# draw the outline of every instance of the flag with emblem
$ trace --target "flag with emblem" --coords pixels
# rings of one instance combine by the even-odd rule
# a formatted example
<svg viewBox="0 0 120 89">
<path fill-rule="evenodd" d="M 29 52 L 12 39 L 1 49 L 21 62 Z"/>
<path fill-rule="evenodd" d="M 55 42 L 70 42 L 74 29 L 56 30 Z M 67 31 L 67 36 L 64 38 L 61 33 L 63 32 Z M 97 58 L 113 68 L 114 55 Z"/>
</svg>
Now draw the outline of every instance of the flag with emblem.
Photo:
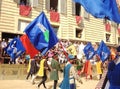
<svg viewBox="0 0 120 89">
<path fill-rule="evenodd" d="M 7 53 L 12 59 L 12 61 L 13 61 L 23 53 L 25 52 L 25 49 L 22 43 L 19 38 L 15 38 L 11 41 L 10 42 L 5 49 L 5 50 Z"/>
<path fill-rule="evenodd" d="M 83 50 L 85 54 L 87 60 L 91 59 L 94 55 L 95 53 L 94 49 L 91 43 L 89 41 L 88 43 L 84 48 Z"/>
<path fill-rule="evenodd" d="M 98 53 L 98 55 L 103 62 L 108 58 L 110 54 L 110 50 L 104 42 L 105 41 L 101 41 L 99 46 L 96 52 L 97 55 Z"/>
<path fill-rule="evenodd" d="M 25 32 L 30 40 L 30 41 L 34 46 L 36 49 L 40 51 L 43 56 L 49 49 L 51 49 L 58 41 L 58 39 L 55 33 L 53 28 L 51 26 L 45 14 L 43 13 L 45 12 L 41 12 L 41 14 L 30 23 L 26 28 L 24 32 Z"/>
</svg>

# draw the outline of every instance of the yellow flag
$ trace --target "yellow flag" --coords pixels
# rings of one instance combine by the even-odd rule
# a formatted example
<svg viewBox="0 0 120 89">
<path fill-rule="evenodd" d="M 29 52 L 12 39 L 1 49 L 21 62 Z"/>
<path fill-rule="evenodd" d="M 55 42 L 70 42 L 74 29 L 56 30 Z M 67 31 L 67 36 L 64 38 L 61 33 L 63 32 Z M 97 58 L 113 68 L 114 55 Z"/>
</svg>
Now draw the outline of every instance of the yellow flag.
<svg viewBox="0 0 120 89">
<path fill-rule="evenodd" d="M 76 54 L 77 56 L 77 52 L 76 49 L 74 45 L 72 45 L 67 48 L 68 53 L 69 53 L 75 56 Z"/>
</svg>

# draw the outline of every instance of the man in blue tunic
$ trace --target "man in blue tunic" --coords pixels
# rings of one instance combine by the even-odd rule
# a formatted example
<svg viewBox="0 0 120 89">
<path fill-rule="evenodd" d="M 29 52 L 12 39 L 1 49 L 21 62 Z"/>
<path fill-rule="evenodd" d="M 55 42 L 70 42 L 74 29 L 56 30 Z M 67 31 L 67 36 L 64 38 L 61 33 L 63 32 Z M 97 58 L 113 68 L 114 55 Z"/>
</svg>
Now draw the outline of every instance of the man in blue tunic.
<svg viewBox="0 0 120 89">
<path fill-rule="evenodd" d="M 108 67 L 108 71 L 107 76 L 110 83 L 109 89 L 120 89 L 120 46 L 119 46 L 116 51 L 117 56 L 116 57 L 114 60 L 109 63 Z"/>
<path fill-rule="evenodd" d="M 75 79 L 77 79 L 81 84 L 82 82 L 80 78 L 76 73 L 77 73 L 75 70 L 74 66 L 72 64 L 74 60 L 74 56 L 73 55 L 69 55 L 68 58 L 70 59 L 66 64 L 64 70 L 64 77 L 62 83 L 60 85 L 60 89 L 76 89 Z"/>
</svg>

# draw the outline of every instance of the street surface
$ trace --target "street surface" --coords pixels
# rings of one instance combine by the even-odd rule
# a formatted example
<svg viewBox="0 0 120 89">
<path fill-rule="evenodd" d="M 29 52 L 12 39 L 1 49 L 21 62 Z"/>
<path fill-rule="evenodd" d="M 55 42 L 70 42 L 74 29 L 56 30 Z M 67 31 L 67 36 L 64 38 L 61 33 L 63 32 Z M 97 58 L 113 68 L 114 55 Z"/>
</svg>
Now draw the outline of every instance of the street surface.
<svg viewBox="0 0 120 89">
<path fill-rule="evenodd" d="M 39 82 L 40 81 L 36 80 L 36 84 L 32 85 L 30 81 L 30 79 L 28 80 L 0 80 L 0 89 L 37 89 L 37 86 Z M 77 89 L 95 89 L 95 87 L 98 82 L 98 80 L 88 80 L 86 81 L 84 77 L 82 78 L 83 84 L 80 84 L 80 83 L 76 81 L 77 87 Z M 52 88 L 53 86 L 53 81 L 47 81 L 46 83 L 47 89 L 54 89 Z M 41 85 L 39 89 L 44 89 L 43 85 Z M 58 86 L 62 80 L 61 78 L 58 82 Z M 59 87 L 56 88 L 59 89 Z"/>
</svg>

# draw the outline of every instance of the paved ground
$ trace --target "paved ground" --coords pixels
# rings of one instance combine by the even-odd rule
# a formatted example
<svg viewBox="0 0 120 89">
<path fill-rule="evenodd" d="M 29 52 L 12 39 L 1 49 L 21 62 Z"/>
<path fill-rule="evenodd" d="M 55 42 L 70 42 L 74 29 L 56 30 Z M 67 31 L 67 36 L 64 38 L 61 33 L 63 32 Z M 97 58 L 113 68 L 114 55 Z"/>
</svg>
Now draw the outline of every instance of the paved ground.
<svg viewBox="0 0 120 89">
<path fill-rule="evenodd" d="M 36 81 L 36 84 L 32 85 L 30 81 L 31 80 L 0 80 L 0 89 L 37 89 L 37 87 L 36 87 L 39 81 Z M 83 84 L 81 84 L 77 82 L 76 81 L 77 87 L 77 89 L 95 89 L 95 87 L 98 82 L 97 80 L 87 80 L 86 82 L 85 78 L 82 78 Z M 52 87 L 53 85 L 53 81 L 47 81 L 46 83 L 47 89 L 54 89 Z M 44 89 L 42 85 L 41 86 L 39 89 Z M 60 83 L 62 79 L 60 79 L 59 82 Z M 59 89 L 58 87 L 57 89 Z"/>
</svg>

